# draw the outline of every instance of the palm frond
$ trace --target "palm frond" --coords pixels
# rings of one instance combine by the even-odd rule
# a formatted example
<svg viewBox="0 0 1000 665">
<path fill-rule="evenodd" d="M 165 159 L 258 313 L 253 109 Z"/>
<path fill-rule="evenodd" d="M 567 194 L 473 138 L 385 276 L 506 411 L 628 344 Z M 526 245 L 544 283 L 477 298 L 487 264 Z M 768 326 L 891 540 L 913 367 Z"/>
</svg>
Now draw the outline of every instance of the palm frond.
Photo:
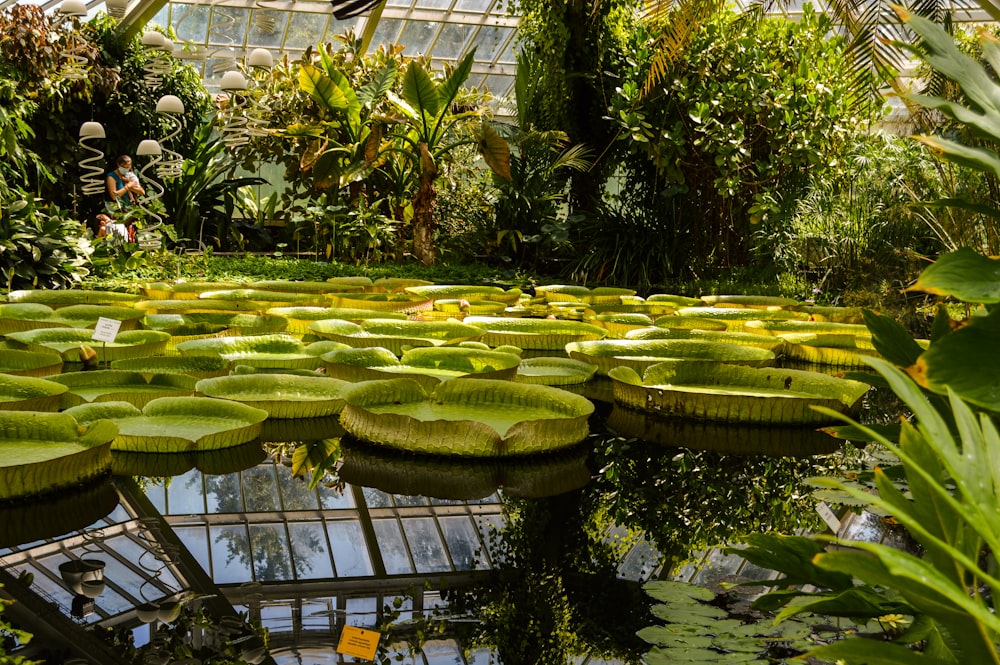
<svg viewBox="0 0 1000 665">
<path fill-rule="evenodd" d="M 707 20 L 726 9 L 726 0 L 680 0 L 674 3 L 663 0 L 654 0 L 647 3 L 644 9 L 644 20 L 652 22 L 660 28 L 653 50 L 655 54 L 650 64 L 650 70 L 643 87 L 643 95 L 648 95 L 653 88 L 666 77 L 670 67 L 684 57 L 693 37 Z"/>
</svg>

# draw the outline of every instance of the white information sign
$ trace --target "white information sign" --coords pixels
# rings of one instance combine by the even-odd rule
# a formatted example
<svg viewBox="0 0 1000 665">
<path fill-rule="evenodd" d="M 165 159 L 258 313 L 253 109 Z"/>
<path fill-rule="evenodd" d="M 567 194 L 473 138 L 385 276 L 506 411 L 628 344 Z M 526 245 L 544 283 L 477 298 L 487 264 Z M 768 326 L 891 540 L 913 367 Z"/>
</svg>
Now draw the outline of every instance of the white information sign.
<svg viewBox="0 0 1000 665">
<path fill-rule="evenodd" d="M 122 322 L 118 320 L 103 317 L 99 317 L 91 339 L 104 342 L 114 342 L 120 328 Z"/>
</svg>

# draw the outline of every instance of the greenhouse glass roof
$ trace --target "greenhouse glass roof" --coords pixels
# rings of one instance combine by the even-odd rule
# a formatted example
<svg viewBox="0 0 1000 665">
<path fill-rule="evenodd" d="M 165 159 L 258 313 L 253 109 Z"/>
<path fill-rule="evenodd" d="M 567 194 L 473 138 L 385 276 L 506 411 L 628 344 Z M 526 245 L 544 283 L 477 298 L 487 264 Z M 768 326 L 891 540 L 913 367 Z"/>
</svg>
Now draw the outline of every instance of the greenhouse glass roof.
<svg viewBox="0 0 1000 665">
<path fill-rule="evenodd" d="M 131 0 L 120 19 L 122 24 L 140 30 L 147 26 L 170 27 L 176 34 L 174 56 L 188 62 L 202 74 L 207 88 L 216 90 L 223 74 L 256 48 L 267 49 L 277 61 L 282 58 L 297 59 L 308 47 L 327 42 L 337 43 L 336 37 L 352 31 L 370 51 L 382 44 L 402 46 L 404 55 L 430 57 L 439 69 L 442 62 L 453 62 L 474 48 L 476 53 L 474 67 L 467 85 L 487 88 L 498 98 L 505 97 L 513 84 L 515 68 L 514 45 L 517 19 L 507 14 L 500 0 L 388 0 L 360 16 L 343 20 L 335 19 L 330 2 L 302 0 L 216 0 L 205 2 L 150 0 Z M 116 15 L 114 5 L 109 9 L 103 0 L 89 0 L 86 4 L 90 17 L 101 10 Z M 35 3 L 52 13 L 62 0 L 44 0 Z M 0 0 L 0 9 L 16 4 L 18 0 Z"/>
</svg>

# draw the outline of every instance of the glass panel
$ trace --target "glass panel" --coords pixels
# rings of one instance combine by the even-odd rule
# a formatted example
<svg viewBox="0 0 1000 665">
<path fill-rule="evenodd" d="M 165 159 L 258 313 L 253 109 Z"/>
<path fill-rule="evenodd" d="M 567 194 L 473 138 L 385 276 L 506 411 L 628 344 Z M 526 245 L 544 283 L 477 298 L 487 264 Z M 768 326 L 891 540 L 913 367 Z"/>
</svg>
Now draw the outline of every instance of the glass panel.
<svg viewBox="0 0 1000 665">
<path fill-rule="evenodd" d="M 354 495 L 349 488 L 341 489 L 330 487 L 321 486 L 317 489 L 322 509 L 346 509 L 355 507 Z"/>
<path fill-rule="evenodd" d="M 328 523 L 327 527 L 330 541 L 333 551 L 333 556 L 337 577 L 365 576 L 373 574 L 373 569 L 366 547 L 366 542 L 359 521 L 340 521 Z"/>
<path fill-rule="evenodd" d="M 428 665 L 453 665 L 462 663 L 461 652 L 455 640 L 428 640 L 421 646 Z"/>
<path fill-rule="evenodd" d="M 288 523 L 296 575 L 298 579 L 311 579 L 334 578 L 334 573 L 327 546 L 326 535 L 320 522 L 309 522 L 307 523 Z"/>
<path fill-rule="evenodd" d="M 245 503 L 247 512 L 264 512 L 281 510 L 278 496 L 273 464 L 263 464 L 253 468 L 243 471 L 243 486 Z"/>
<path fill-rule="evenodd" d="M 491 658 L 491 651 L 484 648 L 478 648 L 467 653 L 467 663 L 470 665 L 490 665 L 490 663 L 494 662 Z"/>
<path fill-rule="evenodd" d="M 411 20 L 406 22 L 400 35 L 398 43 L 404 46 L 404 55 L 412 56 L 427 53 L 429 46 L 440 26 L 439 22 L 419 21 Z"/>
<path fill-rule="evenodd" d="M 131 519 L 131 516 L 125 508 L 123 504 L 119 503 L 111 513 L 110 513 L 104 518 L 108 523 L 115 524 L 127 521 Z"/>
<path fill-rule="evenodd" d="M 398 522 L 394 519 L 379 519 L 373 521 L 373 526 L 386 573 L 390 575 L 412 573 L 413 567 L 409 558 Z"/>
<path fill-rule="evenodd" d="M 249 540 L 244 525 L 210 527 L 212 550 L 212 565 L 214 573 L 213 578 L 216 583 L 221 584 L 246 582 L 251 580 Z"/>
<path fill-rule="evenodd" d="M 421 9 L 449 9 L 451 4 L 452 0 L 420 0 L 419 5 Z"/>
<path fill-rule="evenodd" d="M 166 514 L 166 488 L 160 484 L 148 484 L 144 491 L 145 495 L 161 515 Z"/>
<path fill-rule="evenodd" d="M 467 11 L 475 13 L 484 13 L 492 4 L 493 0 L 457 0 L 454 9 L 461 11 Z"/>
<path fill-rule="evenodd" d="M 332 630 L 333 620 L 333 613 L 336 608 L 336 599 L 312 599 L 302 601 L 302 626 L 303 630 Z"/>
<path fill-rule="evenodd" d="M 209 44 L 224 44 L 241 47 L 243 45 L 247 29 L 249 14 L 249 9 L 214 4 L 211 23 L 209 30 Z"/>
<path fill-rule="evenodd" d="M 366 505 L 370 508 L 375 508 L 390 507 L 392 504 L 391 496 L 380 490 L 373 488 L 366 487 L 362 489 Z"/>
<path fill-rule="evenodd" d="M 189 41 L 195 43 L 204 44 L 206 39 L 210 6 L 201 4 L 195 5 L 175 5 L 172 13 L 173 27 L 180 41 Z"/>
<path fill-rule="evenodd" d="M 488 560 L 479 544 L 478 535 L 475 526 L 470 518 L 465 516 L 440 517 L 439 522 L 456 570 L 489 569 Z"/>
<path fill-rule="evenodd" d="M 511 91 L 514 81 L 514 76 L 498 75 L 491 75 L 486 77 L 484 82 L 486 86 L 493 94 L 495 98 L 505 98 L 512 94 Z"/>
<path fill-rule="evenodd" d="M 403 521 L 403 529 L 406 536 L 417 572 L 421 573 L 446 571 L 450 568 L 443 545 L 432 518 L 408 518 Z"/>
<path fill-rule="evenodd" d="M 251 15 L 250 26 L 247 35 L 247 47 L 260 47 L 267 48 L 280 47 L 289 17 L 289 12 L 258 9 L 254 9 Z"/>
<path fill-rule="evenodd" d="M 300 510 L 315 510 L 319 508 L 319 503 L 316 493 L 309 489 L 309 483 L 292 477 L 291 469 L 283 465 L 276 465 L 277 475 L 285 511 Z"/>
<path fill-rule="evenodd" d="M 359 627 L 372 627 L 376 624 L 377 613 L 379 606 L 377 599 L 373 597 L 363 597 L 361 598 L 347 598 L 345 606 L 347 615 L 346 624 Z"/>
<path fill-rule="evenodd" d="M 513 32 L 513 28 L 494 26 L 483 26 L 474 39 L 472 45 L 476 46 L 476 60 L 491 63 L 497 58 L 500 51 L 507 43 L 507 40 Z"/>
<path fill-rule="evenodd" d="M 201 471 L 191 470 L 184 474 L 173 478 L 167 489 L 167 496 L 168 514 L 201 514 L 205 510 Z"/>
<path fill-rule="evenodd" d="M 172 529 L 197 562 L 205 569 L 208 574 L 211 574 L 210 566 L 211 562 L 209 549 L 207 528 L 203 526 L 187 527 L 176 526 Z"/>
<path fill-rule="evenodd" d="M 404 507 L 421 506 L 426 506 L 428 502 L 427 498 L 419 495 L 393 495 L 393 499 L 396 506 Z"/>
<path fill-rule="evenodd" d="M 308 45 L 314 45 L 320 42 L 324 34 L 328 18 L 327 14 L 316 14 L 300 12 L 294 12 L 290 15 L 288 28 L 285 39 L 285 44 L 291 47 L 302 48 Z"/>
<path fill-rule="evenodd" d="M 215 514 L 236 513 L 243 512 L 243 504 L 240 486 L 240 476 L 239 472 L 216 476 L 206 476 L 206 486 L 207 494 L 206 499 L 209 513 Z"/>
<path fill-rule="evenodd" d="M 147 29 L 151 29 L 154 27 L 165 27 L 169 25 L 169 19 L 171 3 L 165 3 L 147 25 Z"/>
<path fill-rule="evenodd" d="M 261 623 L 264 627 L 277 632 L 289 632 L 292 627 L 292 607 L 288 604 L 280 603 L 282 604 L 262 604 L 260 609 L 261 617 Z"/>
<path fill-rule="evenodd" d="M 450 23 L 444 25 L 434 47 L 433 54 L 435 58 L 456 59 L 465 52 L 465 47 L 471 36 L 475 30 L 475 26 Z M 477 59 L 479 59 L 479 54 L 477 50 Z"/>
<path fill-rule="evenodd" d="M 283 525 L 274 524 L 250 525 L 250 531 L 251 545 L 253 554 L 254 570 L 257 581 L 284 581 L 292 579 L 288 541 Z"/>
<path fill-rule="evenodd" d="M 372 38 L 370 50 L 376 49 L 380 45 L 395 45 L 399 43 L 398 36 L 400 30 L 402 26 L 402 22 L 398 20 L 386 19 L 382 19 L 377 24 Z"/>
<path fill-rule="evenodd" d="M 516 51 L 517 41 L 516 39 L 509 42 L 508 46 L 498 60 L 498 62 L 506 64 L 516 64 L 516 58 L 515 53 Z"/>
<path fill-rule="evenodd" d="M 69 559 L 63 554 L 58 554 L 40 559 L 36 563 L 39 569 L 29 566 L 8 568 L 7 570 L 16 576 L 24 571 L 33 574 L 33 584 L 43 591 L 46 595 L 65 607 L 70 607 L 73 595 L 61 581 L 55 581 L 61 579 L 58 569 L 59 565 Z M 41 572 L 42 568 L 51 570 L 56 579 L 52 580 Z"/>
</svg>

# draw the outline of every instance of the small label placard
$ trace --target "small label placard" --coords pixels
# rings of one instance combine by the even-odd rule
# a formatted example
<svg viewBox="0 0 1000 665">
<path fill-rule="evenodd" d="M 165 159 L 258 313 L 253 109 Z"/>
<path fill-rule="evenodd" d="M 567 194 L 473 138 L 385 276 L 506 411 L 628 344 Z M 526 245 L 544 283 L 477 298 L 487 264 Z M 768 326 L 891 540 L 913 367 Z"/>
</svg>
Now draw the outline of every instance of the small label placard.
<svg viewBox="0 0 1000 665">
<path fill-rule="evenodd" d="M 830 529 L 834 534 L 838 534 L 840 529 L 841 524 L 832 510 L 827 503 L 822 501 L 817 504 L 816 509 L 819 514 Z"/>
<path fill-rule="evenodd" d="M 97 322 L 91 339 L 103 342 L 114 342 L 120 328 L 122 322 L 118 320 L 103 317 L 99 317 Z"/>
<path fill-rule="evenodd" d="M 347 625 L 343 628 L 337 648 L 339 653 L 367 660 L 374 660 L 381 633 Z"/>
</svg>

